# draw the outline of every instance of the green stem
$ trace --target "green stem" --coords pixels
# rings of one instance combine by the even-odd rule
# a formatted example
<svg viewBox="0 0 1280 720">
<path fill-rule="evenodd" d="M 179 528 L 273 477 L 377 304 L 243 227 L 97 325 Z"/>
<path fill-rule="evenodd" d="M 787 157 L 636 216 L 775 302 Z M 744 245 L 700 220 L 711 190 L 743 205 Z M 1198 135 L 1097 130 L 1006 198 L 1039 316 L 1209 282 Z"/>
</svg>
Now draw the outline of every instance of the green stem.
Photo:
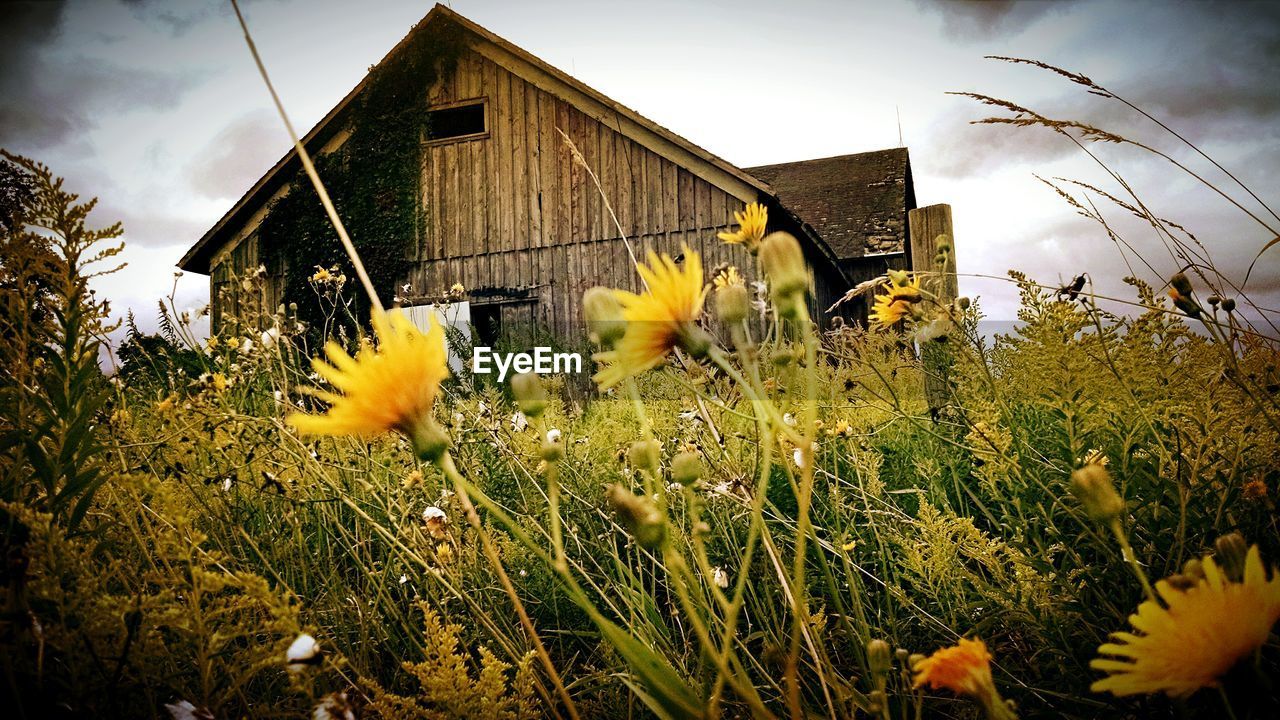
<svg viewBox="0 0 1280 720">
<path fill-rule="evenodd" d="M 580 719 L 576 706 L 565 687 L 555 666 L 538 634 L 505 570 L 492 539 L 484 528 L 467 491 L 467 483 L 457 469 L 450 454 L 446 451 L 439 459 L 437 463 L 441 470 L 451 481 L 469 523 L 481 541 L 482 549 L 498 577 L 533 645 L 534 649 L 563 702 L 567 713 L 574 720 Z"/>
<path fill-rule="evenodd" d="M 1113 518 L 1109 526 L 1121 549 L 1123 558 L 1131 567 L 1141 584 L 1144 592 L 1148 599 L 1154 602 L 1159 602 L 1145 572 L 1137 560 L 1134 552 L 1121 525 L 1119 518 Z"/>
</svg>

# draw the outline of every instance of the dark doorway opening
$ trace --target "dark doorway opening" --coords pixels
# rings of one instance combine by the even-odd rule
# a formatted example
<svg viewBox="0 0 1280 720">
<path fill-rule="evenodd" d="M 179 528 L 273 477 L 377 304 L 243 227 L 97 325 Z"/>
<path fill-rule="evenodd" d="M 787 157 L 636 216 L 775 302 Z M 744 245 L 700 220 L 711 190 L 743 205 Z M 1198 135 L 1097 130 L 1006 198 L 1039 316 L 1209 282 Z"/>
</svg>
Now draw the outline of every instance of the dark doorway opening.
<svg viewBox="0 0 1280 720">
<path fill-rule="evenodd" d="M 494 347 L 501 335 L 501 305 L 497 304 L 471 305 L 471 318 L 476 336 L 476 345 Z"/>
</svg>

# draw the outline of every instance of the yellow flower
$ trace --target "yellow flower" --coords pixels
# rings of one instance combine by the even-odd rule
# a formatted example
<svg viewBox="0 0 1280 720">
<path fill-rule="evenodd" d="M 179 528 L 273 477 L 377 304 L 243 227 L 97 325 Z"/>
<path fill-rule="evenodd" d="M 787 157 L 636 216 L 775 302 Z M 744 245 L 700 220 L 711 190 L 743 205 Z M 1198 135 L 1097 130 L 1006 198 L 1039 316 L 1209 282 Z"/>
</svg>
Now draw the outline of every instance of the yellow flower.
<svg viewBox="0 0 1280 720">
<path fill-rule="evenodd" d="M 312 362 L 315 371 L 331 383 L 338 393 L 312 390 L 311 394 L 330 404 L 328 412 L 322 415 L 295 413 L 288 417 L 289 424 L 306 434 L 371 436 L 390 430 L 402 431 L 417 443 L 424 429 L 431 426 L 431 412 L 440 383 L 449 375 L 442 328 L 432 318 L 426 334 L 422 333 L 399 311 L 372 314 L 372 322 L 378 346 L 363 345 L 353 358 L 331 340 L 325 348 L 329 363 L 315 357 Z"/>
<path fill-rule="evenodd" d="M 1280 575 L 1273 570 L 1270 581 L 1256 545 L 1248 549 L 1241 583 L 1229 580 L 1211 557 L 1205 557 L 1202 563 L 1204 575 L 1195 585 L 1181 591 L 1167 580 L 1158 581 L 1155 588 L 1163 603 L 1146 600 L 1128 620 L 1137 633 L 1119 632 L 1098 649 L 1100 655 L 1114 656 L 1093 659 L 1090 667 L 1110 674 L 1090 686 L 1094 692 L 1110 692 L 1118 696 L 1163 692 L 1174 698 L 1185 697 L 1204 687 L 1216 687 L 1220 676 L 1266 641 L 1280 615 Z"/>
<path fill-rule="evenodd" d="M 910 313 L 913 305 L 922 299 L 919 277 L 901 282 L 895 280 L 885 283 L 888 293 L 877 295 L 871 314 L 871 320 L 882 326 L 891 326 L 897 323 Z"/>
<path fill-rule="evenodd" d="M 914 667 L 915 674 L 913 688 L 919 688 L 926 685 L 935 689 L 947 689 L 958 694 L 977 697 L 994 685 L 990 667 L 991 654 L 982 640 L 962 638 L 957 645 L 937 650 L 930 656 L 919 661 Z"/>
<path fill-rule="evenodd" d="M 747 205 L 743 212 L 734 212 L 735 219 L 740 226 L 735 232 L 718 232 L 718 238 L 728 243 L 744 245 L 749 251 L 754 252 L 764 236 L 767 223 L 767 211 L 764 205 L 754 202 Z"/>
<path fill-rule="evenodd" d="M 1243 497 L 1247 500 L 1256 501 L 1266 499 L 1268 492 L 1268 488 L 1264 481 L 1260 478 L 1256 477 L 1246 482 L 1243 486 Z"/>
<path fill-rule="evenodd" d="M 704 303 L 708 288 L 704 284 L 700 255 L 686 246 L 682 249 L 685 259 L 683 268 L 666 255 L 660 257 L 650 251 L 647 266 L 636 267 L 649 289 L 640 295 L 621 290 L 612 291 L 620 304 L 626 325 L 625 333 L 612 350 L 596 355 L 606 365 L 594 378 L 601 388 L 608 389 L 626 378 L 644 372 L 662 363 L 673 348 L 680 344 L 695 355 L 705 351 L 707 341 L 704 334 L 696 324 Z"/>
<path fill-rule="evenodd" d="M 935 689 L 947 689 L 958 694 L 973 698 L 982 706 L 988 720 L 1016 720 L 1016 715 L 1001 697 L 995 686 L 990 667 L 991 656 L 983 640 L 961 638 L 957 645 L 937 650 L 930 656 L 914 663 L 915 676 L 913 687 L 918 688 L 926 685 Z"/>
<path fill-rule="evenodd" d="M 310 279 L 312 283 L 322 283 L 330 281 L 332 277 L 330 270 L 322 267 L 317 267 L 317 271 L 312 275 Z"/>
<path fill-rule="evenodd" d="M 219 392 L 225 391 L 229 384 L 228 380 L 224 374 L 220 372 L 216 372 L 211 375 L 210 381 L 213 388 Z"/>
<path fill-rule="evenodd" d="M 732 286 L 736 286 L 745 287 L 745 283 L 736 266 L 730 266 L 717 273 L 713 279 L 713 285 L 717 290 Z"/>
<path fill-rule="evenodd" d="M 1100 450 L 1095 448 L 1087 451 L 1082 460 L 1082 464 L 1094 464 L 1106 467 L 1109 463 L 1109 458 Z"/>
</svg>

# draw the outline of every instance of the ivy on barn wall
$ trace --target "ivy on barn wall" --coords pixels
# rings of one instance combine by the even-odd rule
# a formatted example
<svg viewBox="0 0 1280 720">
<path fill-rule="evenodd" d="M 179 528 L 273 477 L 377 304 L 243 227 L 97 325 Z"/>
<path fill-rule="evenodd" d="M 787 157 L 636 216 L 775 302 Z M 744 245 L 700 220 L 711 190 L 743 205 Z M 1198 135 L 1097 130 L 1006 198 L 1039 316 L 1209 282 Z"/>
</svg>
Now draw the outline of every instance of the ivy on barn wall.
<svg viewBox="0 0 1280 720">
<path fill-rule="evenodd" d="M 354 99 L 343 124 L 352 132 L 341 148 L 317 158 L 314 162 L 384 304 L 390 304 L 397 281 L 408 274 L 413 246 L 429 209 L 420 207 L 421 151 L 428 118 L 428 91 L 439 78 L 452 73 L 464 45 L 461 29 L 452 23 L 437 23 L 428 29 L 412 32 L 406 44 L 394 58 L 372 70 L 364 91 Z M 258 229 L 259 247 L 270 268 L 287 268 L 283 284 L 284 299 L 297 304 L 298 318 L 317 328 L 323 315 L 318 298 L 307 282 L 317 266 L 340 266 L 354 279 L 350 264 L 312 186 L 299 169 L 291 180 L 292 190 L 271 204 Z M 369 304 L 358 284 L 352 282 L 347 289 L 356 291 L 356 317 L 367 318 Z"/>
</svg>

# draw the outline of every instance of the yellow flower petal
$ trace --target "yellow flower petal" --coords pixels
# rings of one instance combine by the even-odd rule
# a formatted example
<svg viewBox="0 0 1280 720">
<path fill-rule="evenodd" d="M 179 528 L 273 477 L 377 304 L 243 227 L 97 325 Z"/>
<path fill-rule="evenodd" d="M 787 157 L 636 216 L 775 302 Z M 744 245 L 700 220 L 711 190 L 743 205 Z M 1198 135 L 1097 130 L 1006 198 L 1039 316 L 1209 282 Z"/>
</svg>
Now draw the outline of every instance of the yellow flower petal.
<svg viewBox="0 0 1280 720">
<path fill-rule="evenodd" d="M 703 270 L 699 254 L 685 246 L 683 267 L 667 256 L 649 252 L 647 266 L 641 265 L 637 269 L 649 288 L 641 295 L 618 289 L 614 291 L 626 323 L 626 332 L 612 350 L 594 356 L 605 366 L 594 378 L 601 388 L 608 388 L 661 364 L 685 334 L 695 327 L 702 310 L 708 289 L 703 280 Z"/>
<path fill-rule="evenodd" d="M 328 412 L 320 415 L 293 413 L 286 420 L 303 434 L 350 435 L 371 436 L 390 430 L 399 430 L 407 433 L 430 415 L 440 383 L 449 375 L 442 328 L 432 319 L 426 333 L 422 333 L 398 311 L 373 315 L 372 320 L 377 346 L 365 345 L 352 357 L 333 342 L 326 345 L 325 352 L 329 362 L 313 358 L 313 369 L 339 392 L 311 390 L 310 394 L 330 404 Z"/>
<path fill-rule="evenodd" d="M 1162 603 L 1144 601 L 1128 620 L 1136 632 L 1119 632 L 1098 648 L 1099 655 L 1113 656 L 1094 659 L 1090 666 L 1110 674 L 1092 684 L 1092 690 L 1123 696 L 1161 692 L 1174 697 L 1185 697 L 1202 688 L 1216 686 L 1221 675 L 1264 643 L 1280 616 L 1280 575 L 1274 572 L 1269 580 L 1256 545 L 1248 550 L 1242 582 L 1230 581 L 1211 556 L 1202 561 L 1205 577 L 1194 586 L 1181 590 L 1165 580 L 1156 584 Z"/>
</svg>

